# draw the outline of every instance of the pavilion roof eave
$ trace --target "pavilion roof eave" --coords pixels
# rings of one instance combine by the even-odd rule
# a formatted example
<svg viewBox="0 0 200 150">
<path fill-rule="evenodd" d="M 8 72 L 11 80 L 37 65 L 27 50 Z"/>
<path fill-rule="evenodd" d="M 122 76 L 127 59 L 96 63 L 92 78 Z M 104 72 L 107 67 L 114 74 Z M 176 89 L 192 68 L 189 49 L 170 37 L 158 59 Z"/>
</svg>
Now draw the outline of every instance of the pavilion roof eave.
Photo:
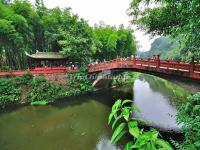
<svg viewBox="0 0 200 150">
<path fill-rule="evenodd" d="M 52 52 L 41 52 L 34 54 L 32 54 L 32 55 L 26 52 L 25 51 L 26 56 L 27 56 L 33 59 L 42 60 L 62 60 L 67 59 L 67 56 L 60 53 Z"/>
</svg>

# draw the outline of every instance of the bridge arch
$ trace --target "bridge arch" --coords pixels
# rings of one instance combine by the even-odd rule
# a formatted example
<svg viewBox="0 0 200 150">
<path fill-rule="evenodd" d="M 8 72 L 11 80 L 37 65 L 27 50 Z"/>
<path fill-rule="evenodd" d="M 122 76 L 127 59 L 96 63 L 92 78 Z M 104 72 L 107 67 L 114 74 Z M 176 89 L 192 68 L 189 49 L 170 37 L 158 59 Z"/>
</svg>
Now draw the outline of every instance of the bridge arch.
<svg viewBox="0 0 200 150">
<path fill-rule="evenodd" d="M 151 74 L 161 74 L 165 75 L 176 76 L 184 78 L 188 78 L 200 80 L 200 64 L 196 64 L 194 63 L 194 59 L 192 59 L 191 63 L 184 63 L 176 61 L 162 61 L 158 58 L 160 57 L 156 57 L 156 59 L 148 59 L 146 60 L 133 58 L 131 59 L 117 59 L 102 63 L 96 64 L 90 64 L 88 67 L 89 73 L 98 73 L 107 70 L 126 70 L 143 72 Z"/>
<path fill-rule="evenodd" d="M 162 78 L 167 80 L 174 81 L 188 82 L 188 78 L 190 82 L 199 83 L 200 83 L 200 80 L 197 80 L 192 78 L 182 77 L 180 79 L 180 76 L 173 76 L 168 74 L 156 72 L 146 71 L 140 70 L 120 69 L 114 69 L 112 70 L 107 70 L 106 72 L 110 74 L 106 74 L 102 72 L 99 72 L 96 74 L 96 78 L 93 82 L 92 86 L 96 89 L 108 88 L 112 86 L 112 82 L 115 77 L 126 72 L 135 72 L 147 74 Z"/>
</svg>

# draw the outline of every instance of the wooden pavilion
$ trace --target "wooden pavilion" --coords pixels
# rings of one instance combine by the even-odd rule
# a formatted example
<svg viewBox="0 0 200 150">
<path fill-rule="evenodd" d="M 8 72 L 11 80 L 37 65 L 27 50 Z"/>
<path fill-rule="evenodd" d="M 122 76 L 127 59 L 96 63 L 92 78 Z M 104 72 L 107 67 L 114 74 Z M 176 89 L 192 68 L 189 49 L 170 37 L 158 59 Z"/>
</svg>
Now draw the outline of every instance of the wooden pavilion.
<svg viewBox="0 0 200 150">
<path fill-rule="evenodd" d="M 66 66 L 67 64 L 67 56 L 62 54 L 58 52 L 38 52 L 38 51 L 34 54 L 30 54 L 26 52 L 25 53 L 26 55 L 29 59 L 30 65 L 31 63 L 33 67 L 59 67 Z"/>
</svg>

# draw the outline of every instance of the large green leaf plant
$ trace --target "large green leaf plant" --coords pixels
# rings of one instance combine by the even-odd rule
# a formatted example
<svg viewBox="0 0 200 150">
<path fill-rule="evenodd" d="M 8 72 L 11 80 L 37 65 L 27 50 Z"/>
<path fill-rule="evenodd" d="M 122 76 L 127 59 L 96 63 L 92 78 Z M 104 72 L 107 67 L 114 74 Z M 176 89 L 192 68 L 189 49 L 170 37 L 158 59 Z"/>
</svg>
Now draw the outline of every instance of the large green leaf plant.
<svg viewBox="0 0 200 150">
<path fill-rule="evenodd" d="M 171 150 L 173 149 L 170 144 L 166 141 L 160 138 L 159 137 L 159 133 L 156 129 L 152 129 L 148 131 L 146 131 L 143 129 L 139 128 L 139 122 L 143 121 L 145 122 L 143 119 L 139 118 L 134 118 L 132 114 L 133 110 L 138 111 L 136 112 L 140 113 L 140 109 L 136 106 L 135 105 L 131 106 L 129 105 L 133 103 L 133 101 L 129 100 L 117 100 L 113 106 L 112 105 L 112 110 L 109 116 L 108 120 L 108 124 L 111 124 L 112 128 L 114 132 L 112 136 L 111 141 L 112 144 L 116 144 L 121 138 L 127 134 L 131 135 L 132 139 L 124 146 L 124 150 L 130 150 L 134 149 L 143 150 Z"/>
</svg>

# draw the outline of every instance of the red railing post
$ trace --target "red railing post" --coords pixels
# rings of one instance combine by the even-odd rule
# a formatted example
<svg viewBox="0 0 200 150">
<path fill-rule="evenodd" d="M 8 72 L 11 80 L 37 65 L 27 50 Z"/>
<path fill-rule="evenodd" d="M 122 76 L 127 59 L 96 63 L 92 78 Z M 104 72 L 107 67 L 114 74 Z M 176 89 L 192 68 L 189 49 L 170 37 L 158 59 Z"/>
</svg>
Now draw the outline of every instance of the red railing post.
<svg viewBox="0 0 200 150">
<path fill-rule="evenodd" d="M 194 65 L 195 67 L 194 57 L 192 57 L 192 59 L 190 63 L 190 74 L 191 76 L 194 72 Z"/>
<path fill-rule="evenodd" d="M 160 67 L 160 55 L 156 55 L 156 68 L 159 69 Z"/>
<path fill-rule="evenodd" d="M 133 64 L 136 65 L 136 56 L 134 54 L 133 59 Z"/>
</svg>

